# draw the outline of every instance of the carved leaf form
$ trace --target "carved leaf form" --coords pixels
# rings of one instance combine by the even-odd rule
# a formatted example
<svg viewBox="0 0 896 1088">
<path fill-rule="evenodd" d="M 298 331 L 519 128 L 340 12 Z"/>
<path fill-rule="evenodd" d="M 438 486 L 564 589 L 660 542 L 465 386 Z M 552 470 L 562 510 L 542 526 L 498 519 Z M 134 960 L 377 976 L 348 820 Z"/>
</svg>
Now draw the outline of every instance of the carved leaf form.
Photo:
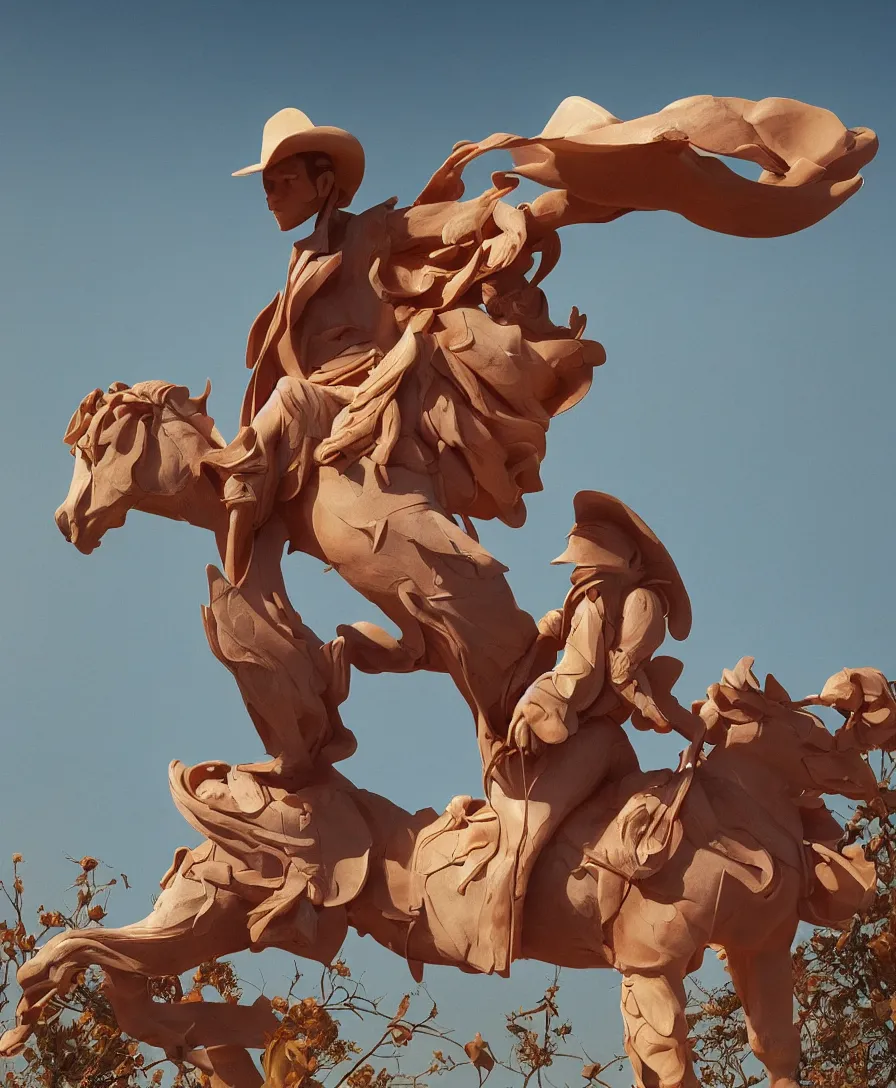
<svg viewBox="0 0 896 1088">
<path fill-rule="evenodd" d="M 432 312 L 425 311 L 413 315 L 399 341 L 381 360 L 359 388 L 352 401 L 336 418 L 329 438 L 320 443 L 315 453 L 317 464 L 330 464 L 345 456 L 357 457 L 371 452 L 377 444 L 377 434 L 385 412 L 395 396 L 403 377 L 417 360 L 421 349 L 420 336 L 432 320 Z M 385 420 L 390 428 L 385 437 L 385 442 L 394 437 L 395 423 L 394 415 Z"/>
<path fill-rule="evenodd" d="M 665 1037 L 671 1037 L 675 1027 L 675 1011 L 678 1004 L 666 977 L 639 976 L 636 987 L 638 1007 L 642 1016 L 657 1033 Z"/>
<path fill-rule="evenodd" d="M 723 669 L 721 684 L 735 691 L 745 691 L 752 690 L 757 692 L 761 690 L 758 680 L 752 670 L 755 658 L 749 657 L 742 657 L 733 670 Z"/>
<path fill-rule="evenodd" d="M 442 310 L 450 309 L 454 304 L 469 288 L 479 277 L 483 258 L 484 250 L 482 245 L 477 245 L 465 266 L 447 282 L 442 292 L 442 297 L 437 309 Z"/>
<path fill-rule="evenodd" d="M 770 699 L 785 706 L 789 706 L 791 703 L 790 695 L 771 673 L 767 674 L 764 688 L 766 696 Z"/>
<path fill-rule="evenodd" d="M 231 585 L 217 568 L 209 567 L 210 606 L 203 610 L 203 619 L 212 652 L 232 674 L 268 753 L 283 760 L 295 769 L 304 767 L 308 771 L 331 742 L 347 731 L 325 698 L 328 677 L 324 674 L 325 660 L 304 641 L 256 613 L 240 591 Z"/>
<path fill-rule="evenodd" d="M 714 744 L 720 740 L 719 730 L 723 723 L 745 725 L 759 722 L 775 713 L 780 713 L 780 706 L 776 700 L 768 697 L 761 687 L 752 670 L 754 658 L 746 657 L 740 660 L 733 670 L 724 669 L 721 683 L 711 685 L 707 692 L 707 701 L 696 705 L 699 715 L 711 733 L 710 739 Z M 777 694 L 784 691 L 772 677 L 773 691 Z"/>
<path fill-rule="evenodd" d="M 441 235 L 443 243 L 447 246 L 451 246 L 471 237 L 478 237 L 500 199 L 498 194 L 493 189 L 472 200 L 458 204 L 455 211 L 443 226 Z"/>
<path fill-rule="evenodd" d="M 279 1036 L 271 1040 L 262 1058 L 265 1077 L 263 1088 L 302 1088 L 309 1083 L 317 1069 L 317 1060 L 308 1054 L 308 1045 L 306 1039 L 292 1039 Z"/>
<path fill-rule="evenodd" d="M 800 904 L 800 917 L 817 925 L 838 927 L 847 923 L 857 912 L 867 909 L 874 897 L 878 876 L 874 862 L 865 858 L 863 847 L 856 842 L 837 851 L 813 841 L 811 848 L 815 856 L 814 874 L 817 885 Z"/>
<path fill-rule="evenodd" d="M 887 678 L 879 670 L 865 667 L 843 669 L 826 682 L 818 698 L 819 702 L 849 715 L 848 720 L 836 733 L 838 747 L 844 747 L 852 739 L 864 751 L 880 748 L 892 749 L 896 740 L 896 701 Z"/>
<path fill-rule="evenodd" d="M 492 212 L 494 223 L 500 233 L 486 242 L 487 263 L 490 269 L 495 270 L 509 266 L 522 251 L 527 239 L 525 214 L 518 208 L 499 200 L 495 205 Z"/>
<path fill-rule="evenodd" d="M 448 270 L 437 267 L 424 257 L 413 263 L 408 259 L 391 261 L 384 265 L 381 258 L 376 258 L 372 264 L 369 274 L 369 280 L 379 298 L 385 301 L 391 301 L 407 298 L 416 298 L 427 293 L 433 286 L 438 278 L 447 279 L 452 273 Z"/>
</svg>

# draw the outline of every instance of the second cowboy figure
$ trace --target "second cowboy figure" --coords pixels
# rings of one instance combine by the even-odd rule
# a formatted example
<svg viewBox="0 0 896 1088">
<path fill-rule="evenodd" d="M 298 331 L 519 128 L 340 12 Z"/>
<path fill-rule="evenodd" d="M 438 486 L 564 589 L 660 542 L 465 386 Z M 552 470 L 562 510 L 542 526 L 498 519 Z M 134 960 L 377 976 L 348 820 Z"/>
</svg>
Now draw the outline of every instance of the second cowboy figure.
<svg viewBox="0 0 896 1088">
<path fill-rule="evenodd" d="M 637 757 L 621 725 L 630 717 L 637 728 L 679 732 L 693 744 L 703 733 L 702 721 L 679 704 L 670 691 L 681 670 L 676 659 L 652 657 L 668 633 L 680 641 L 688 636 L 691 623 L 690 601 L 674 562 L 650 528 L 618 498 L 590 490 L 575 495 L 575 520 L 565 552 L 553 562 L 573 564 L 572 585 L 563 609 L 548 614 L 540 624 L 542 647 L 550 643 L 563 652 L 557 665 L 534 679 L 515 706 L 506 739 L 483 750 L 489 807 L 458 797 L 417 852 L 427 913 L 444 951 L 483 970 L 501 970 L 501 951 L 507 944 L 513 956 L 519 946 L 526 886 L 538 854 L 569 813 L 593 793 L 639 769 Z M 459 879 L 463 886 L 451 910 L 449 890 Z"/>
</svg>

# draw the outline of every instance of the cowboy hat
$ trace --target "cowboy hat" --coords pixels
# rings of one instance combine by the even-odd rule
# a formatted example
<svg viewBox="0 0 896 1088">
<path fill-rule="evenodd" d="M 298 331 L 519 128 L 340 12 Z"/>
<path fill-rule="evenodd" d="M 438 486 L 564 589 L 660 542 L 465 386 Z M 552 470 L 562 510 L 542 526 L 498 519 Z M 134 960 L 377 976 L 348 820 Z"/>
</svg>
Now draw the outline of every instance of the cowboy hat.
<svg viewBox="0 0 896 1088">
<path fill-rule="evenodd" d="M 306 114 L 296 108 L 285 108 L 268 119 L 263 130 L 260 162 L 233 172 L 233 177 L 258 173 L 292 155 L 308 152 L 317 152 L 328 155 L 333 163 L 336 182 L 340 190 L 339 207 L 350 203 L 361 183 L 364 174 L 365 158 L 362 146 L 356 138 L 341 128 L 314 125 Z"/>
<path fill-rule="evenodd" d="M 668 604 L 668 625 L 670 634 L 679 641 L 686 638 L 691 628 L 691 607 L 687 592 L 674 562 L 664 546 L 644 521 L 619 499 L 605 493 L 593 491 L 580 491 L 574 497 L 575 523 L 570 531 L 566 550 L 554 560 L 553 564 L 599 565 L 605 568 L 615 556 L 616 549 L 610 543 L 613 534 L 607 536 L 606 529 L 620 531 L 625 538 L 636 543 L 642 554 L 647 574 L 663 582 L 663 592 Z"/>
</svg>

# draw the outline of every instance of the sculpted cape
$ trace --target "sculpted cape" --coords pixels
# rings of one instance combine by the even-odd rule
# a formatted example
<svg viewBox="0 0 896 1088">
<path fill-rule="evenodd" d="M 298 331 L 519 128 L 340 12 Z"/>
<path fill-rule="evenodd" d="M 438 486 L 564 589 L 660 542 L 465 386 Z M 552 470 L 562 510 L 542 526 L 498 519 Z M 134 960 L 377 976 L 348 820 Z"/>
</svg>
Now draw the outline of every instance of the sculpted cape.
<svg viewBox="0 0 896 1088">
<path fill-rule="evenodd" d="M 652 115 L 624 122 L 582 97 L 564 100 L 539 137 L 500 134 L 457 146 L 411 208 L 395 208 L 393 200 L 357 216 L 324 217 L 314 234 L 295 247 L 285 290 L 259 315 L 249 337 L 247 363 L 253 371 L 240 422 L 250 424 L 283 375 L 298 379 L 313 402 L 316 441 L 302 460 L 339 467 L 368 455 L 377 465 L 398 464 L 429 475 L 446 510 L 467 517 L 498 518 L 515 527 L 525 521 L 524 494 L 541 489 L 539 473 L 549 419 L 580 401 L 589 388 L 592 370 L 606 358 L 600 344 L 581 338 L 586 320 L 574 310 L 566 327 L 552 323 L 540 284 L 560 256 L 557 228 L 574 223 L 605 222 L 634 210 L 670 210 L 714 231 L 746 236 L 776 236 L 800 230 L 829 214 L 861 186 L 857 171 L 876 153 L 877 141 L 870 129 L 846 129 L 831 112 L 787 99 L 749 100 L 700 96 L 679 101 Z M 462 173 L 468 163 L 489 150 L 511 150 L 516 172 L 553 190 L 516 208 L 503 200 L 518 184 L 508 173 L 494 174 L 492 189 L 464 203 Z M 758 181 L 745 179 L 715 158 L 718 154 L 749 160 L 763 168 Z"/>
</svg>

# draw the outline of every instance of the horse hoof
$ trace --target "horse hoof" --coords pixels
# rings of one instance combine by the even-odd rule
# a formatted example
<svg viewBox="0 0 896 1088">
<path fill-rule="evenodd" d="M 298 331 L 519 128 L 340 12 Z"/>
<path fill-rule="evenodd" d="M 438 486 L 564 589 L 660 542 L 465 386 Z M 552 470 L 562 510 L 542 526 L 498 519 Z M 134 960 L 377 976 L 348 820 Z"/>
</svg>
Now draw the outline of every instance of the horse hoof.
<svg viewBox="0 0 896 1088">
<path fill-rule="evenodd" d="M 23 1049 L 33 1030 L 30 1025 L 20 1025 L 7 1031 L 0 1038 L 0 1058 L 8 1059 L 17 1056 Z"/>
</svg>

